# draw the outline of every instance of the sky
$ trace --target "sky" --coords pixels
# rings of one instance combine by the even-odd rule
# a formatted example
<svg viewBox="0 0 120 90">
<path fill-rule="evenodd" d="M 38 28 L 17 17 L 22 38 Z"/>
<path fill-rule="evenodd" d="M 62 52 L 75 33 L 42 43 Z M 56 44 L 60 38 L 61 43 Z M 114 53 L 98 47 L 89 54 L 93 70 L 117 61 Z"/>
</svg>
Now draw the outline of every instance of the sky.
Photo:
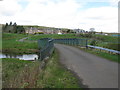
<svg viewBox="0 0 120 90">
<path fill-rule="evenodd" d="M 118 32 L 118 4 L 119 0 L 0 0 L 0 23 L 2 24 L 9 23 L 11 20 L 14 24 L 15 21 L 18 25 L 35 25 L 52 27 L 61 28 L 78 29 L 83 29 L 89 32 L 90 28 L 95 28 L 95 31 L 101 32 Z"/>
</svg>

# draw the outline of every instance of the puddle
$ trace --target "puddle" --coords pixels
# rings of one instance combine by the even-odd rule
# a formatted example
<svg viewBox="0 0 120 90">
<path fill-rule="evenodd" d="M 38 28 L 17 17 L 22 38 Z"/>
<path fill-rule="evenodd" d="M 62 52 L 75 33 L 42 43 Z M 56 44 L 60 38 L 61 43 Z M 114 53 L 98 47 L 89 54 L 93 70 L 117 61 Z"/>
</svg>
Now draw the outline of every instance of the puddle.
<svg viewBox="0 0 120 90">
<path fill-rule="evenodd" d="M 36 54 L 29 54 L 19 55 L 15 55 L 5 54 L 1 54 L 0 52 L 0 58 L 17 58 L 21 60 L 34 60 L 38 59 L 39 56 Z"/>
</svg>

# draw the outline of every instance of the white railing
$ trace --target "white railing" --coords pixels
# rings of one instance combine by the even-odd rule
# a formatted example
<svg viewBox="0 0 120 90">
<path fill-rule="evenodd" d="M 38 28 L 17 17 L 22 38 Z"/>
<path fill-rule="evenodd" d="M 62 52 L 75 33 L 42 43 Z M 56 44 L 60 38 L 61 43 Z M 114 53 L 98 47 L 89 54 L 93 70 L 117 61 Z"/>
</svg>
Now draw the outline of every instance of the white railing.
<svg viewBox="0 0 120 90">
<path fill-rule="evenodd" d="M 92 48 L 101 50 L 106 51 L 110 53 L 114 53 L 112 54 L 116 53 L 114 54 L 120 54 L 120 51 L 109 49 L 96 46 L 88 45 L 87 46 L 88 48 Z"/>
</svg>

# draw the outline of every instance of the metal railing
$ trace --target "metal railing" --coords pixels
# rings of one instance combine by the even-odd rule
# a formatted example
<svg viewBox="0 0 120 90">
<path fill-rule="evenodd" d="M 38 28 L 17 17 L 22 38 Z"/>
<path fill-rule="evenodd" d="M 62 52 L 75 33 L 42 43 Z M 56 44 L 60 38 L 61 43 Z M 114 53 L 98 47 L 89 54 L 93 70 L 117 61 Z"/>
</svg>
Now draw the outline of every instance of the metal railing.
<svg viewBox="0 0 120 90">
<path fill-rule="evenodd" d="M 39 59 L 40 60 L 46 59 L 45 58 L 50 56 L 54 50 L 54 40 L 49 38 L 44 38 L 39 40 L 38 41 L 38 46 L 40 50 L 40 54 Z"/>
<path fill-rule="evenodd" d="M 58 43 L 63 44 L 72 45 L 76 46 L 87 47 L 88 41 L 87 39 L 80 39 L 72 38 L 70 39 L 54 39 L 54 43 Z"/>
<path fill-rule="evenodd" d="M 87 47 L 87 39 L 78 39 L 74 38 L 70 39 L 55 39 L 47 38 L 43 38 L 39 40 L 38 41 L 38 46 L 40 50 L 39 60 L 41 60 L 45 59 L 45 58 L 50 56 L 54 50 L 54 43 L 57 43 L 71 45 L 78 46 Z"/>
<path fill-rule="evenodd" d="M 88 48 L 97 49 L 101 51 L 102 50 L 103 51 L 107 51 L 109 53 L 116 54 L 120 54 L 120 51 L 109 49 L 96 46 L 88 45 L 87 46 Z"/>
</svg>

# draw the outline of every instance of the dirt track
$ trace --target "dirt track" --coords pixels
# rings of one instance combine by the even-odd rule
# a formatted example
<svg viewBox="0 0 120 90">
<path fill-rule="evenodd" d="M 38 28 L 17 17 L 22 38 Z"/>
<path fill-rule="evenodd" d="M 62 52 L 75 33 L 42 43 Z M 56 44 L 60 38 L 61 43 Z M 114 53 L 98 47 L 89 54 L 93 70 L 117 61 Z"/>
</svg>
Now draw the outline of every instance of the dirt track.
<svg viewBox="0 0 120 90">
<path fill-rule="evenodd" d="M 114 62 L 101 58 L 91 54 L 85 52 L 71 46 L 63 45 L 59 44 L 55 44 L 55 46 L 58 50 L 60 54 L 60 62 L 66 66 L 66 68 L 70 69 L 71 70 L 76 73 L 78 77 L 82 79 L 83 81 L 82 83 L 86 85 L 90 88 L 118 88 L 118 64 Z"/>
</svg>

